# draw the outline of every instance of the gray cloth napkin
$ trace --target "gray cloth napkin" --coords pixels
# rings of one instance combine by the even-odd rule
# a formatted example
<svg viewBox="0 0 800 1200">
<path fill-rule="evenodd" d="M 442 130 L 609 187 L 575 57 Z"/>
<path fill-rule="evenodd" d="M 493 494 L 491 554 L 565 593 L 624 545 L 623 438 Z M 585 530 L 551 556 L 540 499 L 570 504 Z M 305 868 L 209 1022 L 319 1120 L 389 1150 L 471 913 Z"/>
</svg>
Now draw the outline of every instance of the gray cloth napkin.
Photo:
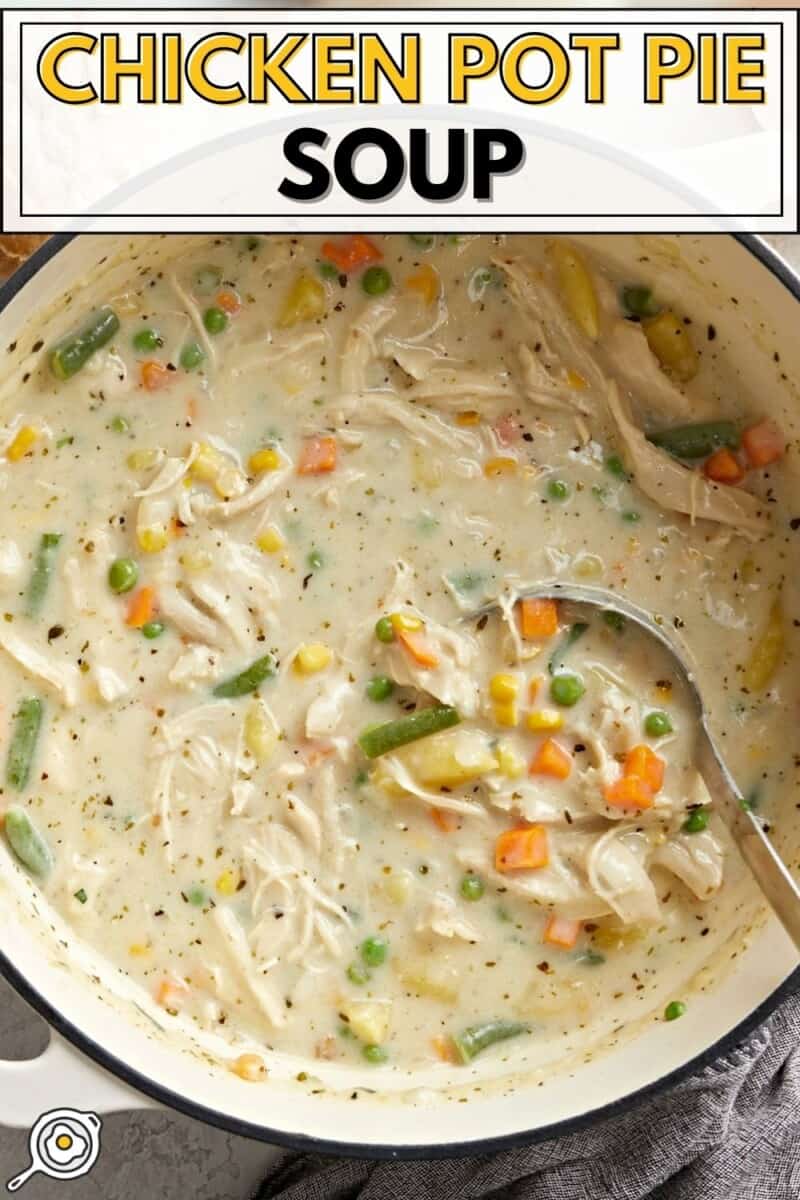
<svg viewBox="0 0 800 1200">
<path fill-rule="evenodd" d="M 286 1154 L 263 1183 L 254 1200 L 511 1200 L 709 1200 L 800 1200 L 800 993 L 783 1002 L 772 1017 L 730 1053 L 665 1093 L 647 1098 L 635 1108 L 568 1136 L 491 1155 L 439 1161 L 385 1162 Z"/>
</svg>

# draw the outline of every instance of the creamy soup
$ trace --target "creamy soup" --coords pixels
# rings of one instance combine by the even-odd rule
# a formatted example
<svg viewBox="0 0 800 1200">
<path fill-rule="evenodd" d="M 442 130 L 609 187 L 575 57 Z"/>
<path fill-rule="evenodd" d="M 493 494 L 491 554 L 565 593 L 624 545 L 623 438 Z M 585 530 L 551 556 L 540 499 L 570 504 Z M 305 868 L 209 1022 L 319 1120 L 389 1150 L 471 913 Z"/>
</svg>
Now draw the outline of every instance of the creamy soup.
<svg viewBox="0 0 800 1200">
<path fill-rule="evenodd" d="M 615 1024 L 616 1013 L 680 1017 L 689 998 L 676 988 L 725 930 L 738 863 L 695 767 L 692 709 L 666 653 L 616 614 L 523 595 L 543 579 L 587 582 L 636 600 L 676 633 L 694 660 L 728 759 L 752 807 L 773 814 L 794 767 L 781 716 L 798 695 L 785 664 L 796 636 L 782 563 L 790 528 L 782 433 L 727 373 L 713 327 L 694 321 L 644 260 L 636 278 L 620 278 L 589 249 L 533 237 L 402 236 L 186 239 L 157 266 L 131 264 L 127 286 L 64 297 L 58 316 L 65 337 L 40 339 L 36 368 L 7 389 L 1 444 L 0 633 L 6 844 L 79 936 L 135 982 L 162 1021 L 227 1039 L 236 1072 L 260 1080 L 276 1051 L 381 1073 L 429 1067 L 470 1070 L 475 1057 L 523 1065 L 531 1043 Z"/>
</svg>

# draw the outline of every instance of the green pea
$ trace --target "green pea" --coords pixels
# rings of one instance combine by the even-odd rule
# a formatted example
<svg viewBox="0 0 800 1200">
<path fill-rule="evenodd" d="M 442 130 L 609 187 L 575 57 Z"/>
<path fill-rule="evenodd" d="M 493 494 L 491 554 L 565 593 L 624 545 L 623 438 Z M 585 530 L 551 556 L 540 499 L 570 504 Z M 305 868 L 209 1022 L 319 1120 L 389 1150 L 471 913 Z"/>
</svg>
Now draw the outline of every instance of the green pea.
<svg viewBox="0 0 800 1200">
<path fill-rule="evenodd" d="M 113 418 L 110 423 L 110 428 L 113 432 L 121 434 L 128 432 L 130 429 L 130 424 L 126 418 L 118 415 Z"/>
<path fill-rule="evenodd" d="M 368 1062 L 374 1065 L 378 1065 L 387 1061 L 388 1054 L 384 1047 L 374 1044 L 369 1044 L 362 1047 L 362 1055 Z"/>
<path fill-rule="evenodd" d="M 340 273 L 335 264 L 327 261 L 320 261 L 318 265 L 318 271 L 322 278 L 332 280 L 337 279 Z"/>
<path fill-rule="evenodd" d="M 84 904 L 86 903 L 88 898 L 85 889 L 81 888 L 74 893 L 74 897 L 79 903 Z"/>
<path fill-rule="evenodd" d="M 710 814 L 707 808 L 701 807 L 697 807 L 690 811 L 682 827 L 685 832 L 692 834 L 704 831 L 708 826 Z"/>
<path fill-rule="evenodd" d="M 665 736 L 673 731 L 673 727 L 670 719 L 667 713 L 663 711 L 652 711 L 645 716 L 644 725 L 644 730 L 647 736 L 655 738 Z"/>
<path fill-rule="evenodd" d="M 671 1021 L 679 1018 L 686 1013 L 686 1004 L 681 1001 L 672 1001 L 666 1006 L 664 1014 L 664 1020 Z"/>
<path fill-rule="evenodd" d="M 642 285 L 630 285 L 623 287 L 621 293 L 621 299 L 623 307 L 629 316 L 640 318 L 657 315 L 660 310 L 652 295 L 652 291 L 649 287 Z"/>
<path fill-rule="evenodd" d="M 638 523 L 641 518 L 640 512 L 636 510 L 627 510 L 622 512 L 621 519 L 627 523 Z"/>
<path fill-rule="evenodd" d="M 361 279 L 362 288 L 366 294 L 373 296 L 385 294 L 390 288 L 392 284 L 391 276 L 389 272 L 386 268 L 378 266 L 372 266 L 365 271 Z"/>
<path fill-rule="evenodd" d="M 195 272 L 194 279 L 194 288 L 196 292 L 203 295 L 207 295 L 213 292 L 219 287 L 221 280 L 221 273 L 218 268 L 211 266 L 205 266 L 200 268 Z"/>
<path fill-rule="evenodd" d="M 142 628 L 142 633 L 145 638 L 149 640 L 154 640 L 162 635 L 165 629 L 164 623 L 158 621 L 152 621 L 144 624 Z"/>
<path fill-rule="evenodd" d="M 374 935 L 364 940 L 361 945 L 360 952 L 362 959 L 367 966 L 372 967 L 377 967 L 382 965 L 386 960 L 388 953 L 388 942 L 383 938 L 378 935 Z"/>
<path fill-rule="evenodd" d="M 415 245 L 423 249 L 430 249 L 434 244 L 435 236 L 430 234 L 425 234 L 413 233 L 408 235 L 411 242 Z"/>
<path fill-rule="evenodd" d="M 388 616 L 383 616 L 376 622 L 375 629 L 375 634 L 379 641 L 387 644 L 394 641 L 394 629 L 391 620 Z"/>
<path fill-rule="evenodd" d="M 585 685 L 579 676 L 567 673 L 555 675 L 550 684 L 550 695 L 554 702 L 562 706 L 573 707 L 585 693 Z"/>
<path fill-rule="evenodd" d="M 324 564 L 324 558 L 321 552 L 317 549 L 313 549 L 307 556 L 307 560 L 308 566 L 314 570 L 321 568 Z"/>
<path fill-rule="evenodd" d="M 394 690 L 394 683 L 388 676 L 382 675 L 377 675 L 370 679 L 366 687 L 366 693 L 369 699 L 376 702 L 382 702 L 388 699 L 392 694 Z"/>
<path fill-rule="evenodd" d="M 205 352 L 198 342 L 192 341 L 185 344 L 182 348 L 180 354 L 179 362 L 182 369 L 189 371 L 196 369 L 205 358 Z"/>
<path fill-rule="evenodd" d="M 625 627 L 625 617 L 620 613 L 614 610 L 607 610 L 602 613 L 604 623 L 610 628 L 616 632 L 622 632 Z"/>
<path fill-rule="evenodd" d="M 607 472 L 616 478 L 625 481 L 629 481 L 631 477 L 619 455 L 614 454 L 607 457 L 604 464 Z"/>
<path fill-rule="evenodd" d="M 109 585 L 114 592 L 120 594 L 128 592 L 136 585 L 139 575 L 138 564 L 132 558 L 120 558 L 113 561 L 109 569 L 108 576 Z"/>
<path fill-rule="evenodd" d="M 350 982 L 358 986 L 364 986 L 369 980 L 371 976 L 365 966 L 357 962 L 349 964 L 346 974 Z"/>
<path fill-rule="evenodd" d="M 218 308 L 213 306 L 206 309 L 203 314 L 203 323 L 205 328 L 210 334 L 215 335 L 222 333 L 226 328 L 229 322 L 228 314 Z"/>
<path fill-rule="evenodd" d="M 462 897 L 466 900 L 474 902 L 480 900 L 484 894 L 485 890 L 485 885 L 481 878 L 472 874 L 468 874 L 463 877 L 460 884 L 460 892 Z"/>
<path fill-rule="evenodd" d="M 547 493 L 550 499 L 561 502 L 567 499 L 570 494 L 570 486 L 565 480 L 559 479 L 552 479 L 547 486 Z"/>
<path fill-rule="evenodd" d="M 145 327 L 135 333 L 132 340 L 132 344 L 137 351 L 145 353 L 153 351 L 163 346 L 163 340 L 156 330 L 152 328 Z"/>
<path fill-rule="evenodd" d="M 196 907 L 202 907 L 205 903 L 207 899 L 207 892 L 202 886 L 196 885 L 188 889 L 186 896 L 189 903 Z"/>
</svg>

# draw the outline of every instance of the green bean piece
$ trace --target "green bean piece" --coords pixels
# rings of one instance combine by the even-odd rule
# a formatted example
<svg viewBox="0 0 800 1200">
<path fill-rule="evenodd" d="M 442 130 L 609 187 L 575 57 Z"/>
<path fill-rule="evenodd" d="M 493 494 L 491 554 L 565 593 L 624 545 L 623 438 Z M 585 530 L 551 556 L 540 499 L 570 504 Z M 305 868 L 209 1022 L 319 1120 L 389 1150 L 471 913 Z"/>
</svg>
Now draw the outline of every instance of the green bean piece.
<svg viewBox="0 0 800 1200">
<path fill-rule="evenodd" d="M 668 1022 L 679 1018 L 686 1013 L 686 1004 L 681 1001 L 672 1001 L 665 1007 L 664 1018 Z"/>
<path fill-rule="evenodd" d="M 693 459 L 704 458 L 710 455 L 716 450 L 724 447 L 732 449 L 738 448 L 740 443 L 740 434 L 732 421 L 721 420 L 687 425 L 655 432 L 647 435 L 650 442 L 675 457 L 683 459 Z"/>
<path fill-rule="evenodd" d="M 366 756 L 370 758 L 378 757 L 409 743 L 457 725 L 461 719 L 457 710 L 450 706 L 435 705 L 390 722 L 365 729 L 358 739 L 359 745 Z"/>
<path fill-rule="evenodd" d="M 660 310 L 658 303 L 654 299 L 651 288 L 643 285 L 630 285 L 623 287 L 621 293 L 621 300 L 623 308 L 628 316 L 640 318 L 657 315 Z"/>
<path fill-rule="evenodd" d="M 56 533 L 45 533 L 41 537 L 38 551 L 26 595 L 26 613 L 30 616 L 36 616 L 42 607 L 54 570 L 58 547 L 63 535 Z"/>
<path fill-rule="evenodd" d="M 524 1023 L 503 1019 L 494 1019 L 467 1027 L 459 1034 L 453 1037 L 453 1043 L 463 1063 L 468 1063 L 489 1046 L 530 1032 L 530 1026 Z"/>
<path fill-rule="evenodd" d="M 10 805 L 5 812 L 4 829 L 6 837 L 16 857 L 32 874 L 40 878 L 48 874 L 53 865 L 52 852 L 44 839 L 35 827 L 26 809 L 19 805 Z"/>
<path fill-rule="evenodd" d="M 572 625 L 559 642 L 548 663 L 548 672 L 554 676 L 563 664 L 563 660 L 571 647 L 585 634 L 589 627 L 588 622 L 577 622 Z"/>
<path fill-rule="evenodd" d="M 271 654 L 267 654 L 254 662 L 240 673 L 228 679 L 223 681 L 214 688 L 213 693 L 217 698 L 236 698 L 250 694 L 258 689 L 263 682 L 276 674 L 276 666 L 275 659 Z"/>
<path fill-rule="evenodd" d="M 375 633 L 378 640 L 387 644 L 394 641 L 394 629 L 391 620 L 388 616 L 383 616 L 376 621 L 375 629 Z"/>
<path fill-rule="evenodd" d="M 62 339 L 51 351 L 49 360 L 52 373 L 60 380 L 65 381 L 72 377 L 86 364 L 96 351 L 106 345 L 120 328 L 119 318 L 109 306 L 103 306 L 89 317 L 85 324 L 78 330 Z"/>
<path fill-rule="evenodd" d="M 621 513 L 621 519 L 625 522 L 631 524 L 638 523 L 641 519 L 641 513 L 637 510 L 626 510 Z"/>
<path fill-rule="evenodd" d="M 38 697 L 30 697 L 22 700 L 14 717 L 14 725 L 6 763 L 6 780 L 8 785 L 18 792 L 27 786 L 32 761 L 38 738 L 43 714 L 43 703 Z"/>
<path fill-rule="evenodd" d="M 702 832 L 707 828 L 709 821 L 710 814 L 708 809 L 704 807 L 697 807 L 690 811 L 682 827 L 685 832 L 692 834 Z"/>
<path fill-rule="evenodd" d="M 600 966 L 606 962 L 605 956 L 591 948 L 588 948 L 579 952 L 575 957 L 575 961 L 580 964 L 591 967 Z"/>
</svg>

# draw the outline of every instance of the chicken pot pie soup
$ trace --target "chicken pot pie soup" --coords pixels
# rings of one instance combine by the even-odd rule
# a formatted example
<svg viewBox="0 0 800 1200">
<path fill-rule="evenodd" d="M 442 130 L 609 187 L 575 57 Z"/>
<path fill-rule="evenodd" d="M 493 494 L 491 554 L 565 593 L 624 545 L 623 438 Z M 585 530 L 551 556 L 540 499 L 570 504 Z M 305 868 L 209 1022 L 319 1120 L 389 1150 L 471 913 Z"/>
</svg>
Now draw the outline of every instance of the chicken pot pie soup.
<svg viewBox="0 0 800 1200">
<path fill-rule="evenodd" d="M 646 259 L 632 277 L 587 247 L 557 239 L 419 235 L 165 240 L 159 255 L 79 288 L 44 323 L 28 367 L 7 378 L 0 449 L 4 500 L 0 550 L 5 846 L 78 936 L 128 978 L 157 1022 L 215 1047 L 242 1079 L 260 1081 L 286 1055 L 330 1074 L 345 1066 L 378 1086 L 395 1076 L 443 1079 L 516 1071 L 636 1020 L 679 1018 L 689 1000 L 689 980 L 735 930 L 744 874 L 694 765 L 692 708 L 665 652 L 612 611 L 590 615 L 549 600 L 517 600 L 518 590 L 547 579 L 588 581 L 631 598 L 674 629 L 693 658 L 728 760 L 753 808 L 772 817 L 796 770 L 782 715 L 799 697 L 787 666 L 797 636 L 793 584 L 783 576 L 793 525 L 786 435 L 730 372 L 713 328 L 695 320 Z"/>
</svg>

